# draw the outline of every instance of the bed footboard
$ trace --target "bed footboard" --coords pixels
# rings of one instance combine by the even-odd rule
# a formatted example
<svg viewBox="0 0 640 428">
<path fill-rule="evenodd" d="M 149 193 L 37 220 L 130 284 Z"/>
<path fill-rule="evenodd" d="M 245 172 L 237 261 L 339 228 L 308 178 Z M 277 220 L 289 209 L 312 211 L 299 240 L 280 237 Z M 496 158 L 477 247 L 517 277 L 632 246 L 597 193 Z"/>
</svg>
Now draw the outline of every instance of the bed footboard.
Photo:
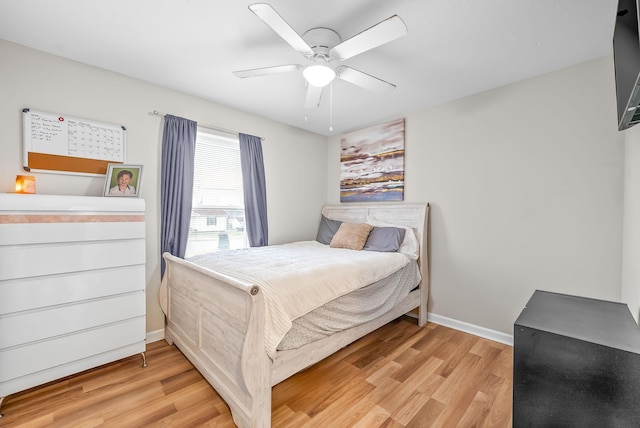
<svg viewBox="0 0 640 428">
<path fill-rule="evenodd" d="M 165 334 L 169 343 L 173 342 L 212 385 L 229 406 L 235 423 L 240 427 L 269 427 L 271 420 L 271 362 L 265 351 L 264 338 L 264 298 L 259 287 L 199 267 L 165 252 L 166 269 L 163 287 L 167 297 L 166 308 L 167 322 Z"/>
</svg>

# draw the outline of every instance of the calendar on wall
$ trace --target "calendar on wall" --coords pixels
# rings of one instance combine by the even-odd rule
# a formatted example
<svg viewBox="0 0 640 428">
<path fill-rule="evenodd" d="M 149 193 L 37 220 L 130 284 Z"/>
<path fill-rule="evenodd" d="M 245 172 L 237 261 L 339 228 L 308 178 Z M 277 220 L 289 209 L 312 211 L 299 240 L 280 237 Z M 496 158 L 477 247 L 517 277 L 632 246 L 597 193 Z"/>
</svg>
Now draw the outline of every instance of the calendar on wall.
<svg viewBox="0 0 640 428">
<path fill-rule="evenodd" d="M 27 171 L 77 174 L 86 175 L 102 175 L 106 174 L 108 163 L 125 163 L 126 141 L 126 130 L 124 126 L 77 118 L 61 114 L 37 111 L 26 108 L 23 111 L 23 168 Z"/>
</svg>

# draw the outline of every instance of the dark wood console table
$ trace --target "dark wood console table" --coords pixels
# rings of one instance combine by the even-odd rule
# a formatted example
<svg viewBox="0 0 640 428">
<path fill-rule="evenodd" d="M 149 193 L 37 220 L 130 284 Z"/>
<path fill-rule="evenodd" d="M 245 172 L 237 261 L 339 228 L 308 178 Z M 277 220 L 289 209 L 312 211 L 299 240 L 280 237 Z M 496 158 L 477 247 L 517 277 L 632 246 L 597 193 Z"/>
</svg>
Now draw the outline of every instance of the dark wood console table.
<svg viewBox="0 0 640 428">
<path fill-rule="evenodd" d="M 536 291 L 514 324 L 513 428 L 534 427 L 596 427 L 601 428 L 640 427 L 640 329 L 633 318 L 626 304 L 541 291 Z"/>
</svg>

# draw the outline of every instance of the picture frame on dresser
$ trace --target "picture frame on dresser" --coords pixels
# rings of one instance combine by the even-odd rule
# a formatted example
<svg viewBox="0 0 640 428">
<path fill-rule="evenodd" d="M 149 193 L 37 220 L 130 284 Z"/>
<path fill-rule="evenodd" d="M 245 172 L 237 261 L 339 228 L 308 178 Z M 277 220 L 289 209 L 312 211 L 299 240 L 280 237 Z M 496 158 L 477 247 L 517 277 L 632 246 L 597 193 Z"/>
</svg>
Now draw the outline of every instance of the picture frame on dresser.
<svg viewBox="0 0 640 428">
<path fill-rule="evenodd" d="M 109 164 L 107 168 L 104 190 L 104 197 L 139 197 L 141 190 L 143 165 L 121 164 Z"/>
</svg>

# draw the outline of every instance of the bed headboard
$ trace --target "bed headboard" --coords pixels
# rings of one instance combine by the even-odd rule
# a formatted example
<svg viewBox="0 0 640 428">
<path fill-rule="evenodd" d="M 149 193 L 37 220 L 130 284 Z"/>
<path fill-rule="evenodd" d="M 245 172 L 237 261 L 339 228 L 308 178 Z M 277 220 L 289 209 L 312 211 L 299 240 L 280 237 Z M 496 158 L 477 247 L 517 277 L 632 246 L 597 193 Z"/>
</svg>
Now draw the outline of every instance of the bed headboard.
<svg viewBox="0 0 640 428">
<path fill-rule="evenodd" d="M 382 222 L 409 227 L 413 229 L 420 244 L 419 262 L 424 284 L 428 284 L 429 272 L 429 211 L 430 207 L 428 203 L 399 203 L 397 204 L 361 204 L 325 205 L 322 210 L 322 214 L 326 217 L 337 220 L 349 222 L 365 222 L 372 219 Z"/>
</svg>

